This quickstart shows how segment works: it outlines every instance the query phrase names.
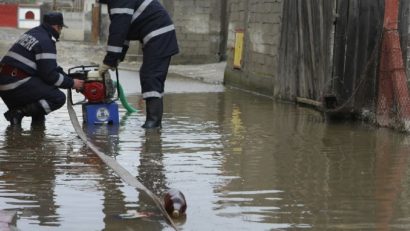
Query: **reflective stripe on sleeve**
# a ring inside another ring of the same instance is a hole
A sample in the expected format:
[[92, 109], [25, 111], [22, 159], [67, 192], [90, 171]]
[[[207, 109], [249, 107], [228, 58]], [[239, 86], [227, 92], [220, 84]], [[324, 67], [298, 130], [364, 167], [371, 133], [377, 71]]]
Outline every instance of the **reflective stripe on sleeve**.
[[45, 59], [57, 59], [57, 55], [52, 53], [40, 53], [42, 54], [37, 54], [36, 56], [36, 60]]
[[107, 51], [115, 53], [122, 53], [122, 49], [124, 48], [120, 47], [112, 46], [107, 46]]
[[133, 15], [131, 23], [133, 23], [142, 13], [146, 8], [153, 0], [144, 0], [144, 1], [138, 8]]
[[64, 76], [60, 73], [59, 72], [59, 77], [55, 84], [53, 85], [57, 86], [61, 86], [61, 84], [62, 84], [64, 80]]
[[134, 9], [128, 8], [112, 8], [110, 11], [110, 13], [111, 15], [116, 14], [126, 14], [133, 15], [134, 13]]
[[37, 68], [37, 67], [36, 63], [29, 59], [21, 55], [11, 51], [10, 51], [5, 55], [8, 56], [20, 62], [25, 64], [30, 67], [36, 70]]
[[149, 34], [144, 37], [143, 42], [144, 44], [148, 43], [148, 41], [154, 37], [168, 32], [171, 31], [175, 30], [175, 28], [173, 24], [170, 25], [165, 27], [163, 27], [161, 28], [153, 31], [149, 33]]

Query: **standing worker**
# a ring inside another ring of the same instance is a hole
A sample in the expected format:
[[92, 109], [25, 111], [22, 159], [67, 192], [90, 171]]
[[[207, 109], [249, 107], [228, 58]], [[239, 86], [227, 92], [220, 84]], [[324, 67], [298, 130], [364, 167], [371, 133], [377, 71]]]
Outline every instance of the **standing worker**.
[[140, 71], [140, 79], [142, 92], [142, 96], [146, 103], [146, 120], [142, 127], [147, 129], [156, 128], [160, 128], [163, 114], [163, 105], [164, 85], [168, 71], [171, 57], [179, 52], [174, 25], [169, 15], [162, 5], [156, 0], [101, 0], [98, 2], [107, 4], [111, 22], [109, 29], [107, 52], [99, 70], [101, 75], [108, 70], [117, 67], [119, 62], [124, 60], [127, 51], [129, 47], [129, 40], [138, 40], [142, 44], [143, 58], [143, 62]]
[[66, 95], [58, 88], [71, 88], [79, 90], [83, 87], [83, 80], [72, 79], [57, 65], [56, 56], [56, 45], [63, 27], [65, 27], [62, 14], [58, 12], [51, 12], [45, 14], [41, 25], [31, 29], [24, 33], [10, 49], [0, 62], [0, 96], [3, 100], [9, 109], [4, 115], [11, 125], [20, 125], [24, 116], [32, 116], [32, 122], [45, 122], [45, 115], [63, 106], [66, 100]]

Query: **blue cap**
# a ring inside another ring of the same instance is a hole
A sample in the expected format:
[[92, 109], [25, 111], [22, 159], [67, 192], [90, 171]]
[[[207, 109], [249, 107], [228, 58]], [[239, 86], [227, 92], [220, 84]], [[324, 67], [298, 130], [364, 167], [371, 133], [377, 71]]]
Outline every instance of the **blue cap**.
[[48, 24], [51, 25], [57, 25], [62, 26], [68, 28], [64, 23], [63, 17], [62, 13], [58, 12], [49, 12], [45, 14], [44, 14], [43, 18], [43, 22]]

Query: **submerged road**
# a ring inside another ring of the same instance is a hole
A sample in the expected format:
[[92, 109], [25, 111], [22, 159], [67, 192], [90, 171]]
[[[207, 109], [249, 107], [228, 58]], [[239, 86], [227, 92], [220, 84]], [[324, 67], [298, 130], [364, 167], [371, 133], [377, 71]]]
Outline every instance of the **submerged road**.
[[[349, 229], [384, 230], [405, 230], [410, 224], [408, 220], [407, 203], [410, 199], [408, 165], [409, 141], [406, 135], [386, 129], [379, 129], [359, 123], [327, 123], [318, 112], [290, 104], [277, 103], [268, 98], [193, 80], [169, 77], [165, 98], [164, 119], [162, 132], [146, 132], [140, 127], [144, 119], [144, 108], [138, 90], [133, 88], [139, 84], [135, 72], [121, 72], [121, 80], [130, 103], [140, 111], [129, 114], [120, 106], [120, 126], [100, 126], [84, 125], [84, 130], [96, 146], [115, 159], [134, 176], [156, 194], [160, 196], [167, 188], [178, 188], [185, 194], [188, 204], [187, 217], [174, 221], [181, 230], [345, 230]], [[126, 184], [93, 154], [76, 135], [70, 123], [66, 109], [62, 108], [49, 116], [45, 127], [31, 127], [28, 119], [24, 121], [21, 129], [8, 128], [4, 118], [0, 118], [3, 127], [0, 136], [0, 207], [4, 210], [18, 211], [17, 229], [25, 230], [171, 230], [149, 198]], [[147, 214], [145, 218], [123, 220], [118, 215], [135, 210]], [[81, 117], [81, 107], [76, 107], [77, 113]]]

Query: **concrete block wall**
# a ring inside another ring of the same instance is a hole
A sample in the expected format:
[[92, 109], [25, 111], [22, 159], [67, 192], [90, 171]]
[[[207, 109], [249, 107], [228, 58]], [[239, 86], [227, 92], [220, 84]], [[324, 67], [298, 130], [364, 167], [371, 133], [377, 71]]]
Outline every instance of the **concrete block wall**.
[[209, 63], [219, 61], [219, 50], [221, 39], [221, 0], [180, 0], [168, 1], [163, 0], [163, 4], [170, 13], [175, 24], [180, 48], [180, 54], [172, 59], [180, 63], [187, 63], [191, 64], [200, 63]]
[[[172, 58], [172, 62], [178, 64], [201, 64], [219, 62], [221, 54], [226, 52], [220, 50], [222, 40], [221, 35], [221, 17], [225, 11], [221, 7], [221, 2], [226, 0], [209, 0], [205, 1], [201, 0], [159, 0], [166, 9], [172, 18], [175, 24], [179, 47], [180, 47], [180, 53]], [[107, 37], [107, 28], [109, 24], [109, 19], [106, 13], [106, 8], [103, 4], [102, 11], [102, 25], [101, 42], [105, 44]], [[133, 42], [126, 57], [132, 60], [136, 59], [141, 60], [141, 50], [138, 42]]]
[[[274, 80], [277, 73], [278, 53], [280, 42], [280, 37], [282, 10], [282, 0], [228, 0], [228, 18], [229, 24], [228, 31], [227, 54], [228, 58], [224, 81], [226, 85], [230, 85], [267, 95], [272, 96], [274, 85]], [[244, 39], [242, 64], [240, 69], [233, 69], [233, 63], [235, 40], [235, 34], [237, 30], [244, 30]]]

